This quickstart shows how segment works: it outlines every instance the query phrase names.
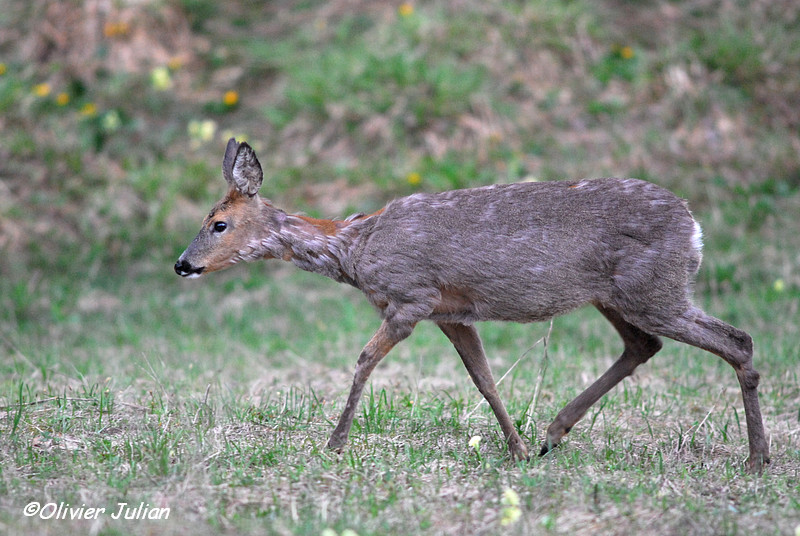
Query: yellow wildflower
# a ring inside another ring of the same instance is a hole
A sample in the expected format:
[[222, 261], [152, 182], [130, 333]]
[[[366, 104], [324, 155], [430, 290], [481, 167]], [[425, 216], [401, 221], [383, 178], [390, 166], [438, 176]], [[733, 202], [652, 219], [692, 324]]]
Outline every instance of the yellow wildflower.
[[183, 66], [183, 60], [179, 56], [175, 56], [171, 58], [170, 58], [167, 64], [167, 66], [171, 71], [175, 71], [179, 69]]
[[239, 96], [238, 92], [233, 90], [229, 90], [224, 94], [223, 99], [223, 104], [228, 107], [232, 107], [236, 105], [239, 100]]
[[398, 12], [401, 16], [406, 17], [411, 16], [414, 12], [414, 8], [412, 4], [408, 2], [403, 2], [398, 8]]
[[48, 96], [51, 92], [51, 86], [47, 83], [40, 83], [33, 86], [33, 93], [38, 97], [44, 98]]
[[422, 179], [421, 175], [417, 172], [412, 172], [407, 175], [406, 179], [409, 184], [415, 186], [420, 184], [422, 180]]
[[7, 69], [7, 67], [5, 63], [0, 63], [0, 75], [2, 75], [6, 73]]
[[104, 24], [103, 31], [105, 37], [110, 38], [127, 35], [130, 31], [130, 26], [127, 22], [123, 22], [109, 21]]
[[64, 92], [60, 92], [56, 97], [56, 104], [59, 106], [66, 106], [70, 101], [70, 95]]
[[773, 288], [775, 291], [779, 293], [784, 291], [785, 289], [785, 282], [783, 279], [779, 278], [774, 281]]
[[635, 53], [632, 47], [628, 46], [624, 46], [619, 49], [619, 54], [622, 59], [628, 60], [633, 58], [635, 54]]
[[91, 102], [86, 102], [88, 103], [84, 104], [80, 110], [80, 114], [86, 117], [94, 117], [97, 113], [97, 107], [95, 103]]

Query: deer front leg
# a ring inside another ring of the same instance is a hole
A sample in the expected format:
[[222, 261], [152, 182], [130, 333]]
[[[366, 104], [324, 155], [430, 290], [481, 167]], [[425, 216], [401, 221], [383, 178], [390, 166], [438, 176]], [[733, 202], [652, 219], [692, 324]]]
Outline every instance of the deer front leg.
[[357, 363], [353, 381], [347, 402], [336, 427], [331, 435], [326, 447], [340, 453], [347, 441], [352, 422], [366, 382], [375, 367], [395, 345], [411, 333], [413, 326], [402, 328], [385, 321], [361, 352]]
[[454, 345], [468, 371], [471, 378], [494, 412], [504, 434], [512, 459], [523, 460], [528, 459], [528, 452], [498, 394], [477, 330], [472, 325], [439, 323], [437, 324]]

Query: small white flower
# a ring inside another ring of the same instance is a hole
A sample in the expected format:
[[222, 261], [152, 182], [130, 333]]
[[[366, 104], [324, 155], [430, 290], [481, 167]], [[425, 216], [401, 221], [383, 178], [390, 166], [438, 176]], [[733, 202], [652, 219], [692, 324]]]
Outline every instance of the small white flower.
[[115, 110], [110, 110], [103, 115], [102, 121], [102, 125], [105, 130], [110, 132], [114, 132], [120, 127], [121, 123], [121, 119], [119, 113]]
[[515, 506], [510, 506], [512, 507], [507, 507], [502, 510], [501, 515], [500, 522], [501, 526], [507, 526], [514, 523], [518, 521], [522, 513], [520, 508]]
[[516, 507], [520, 505], [520, 500], [519, 496], [516, 491], [510, 488], [506, 488], [503, 493], [501, 503], [508, 506], [512, 506]]
[[217, 126], [216, 122], [212, 120], [203, 120], [201, 121], [193, 120], [188, 123], [187, 130], [194, 146], [199, 146], [212, 140], [216, 132]]
[[481, 440], [482, 440], [481, 436], [477, 435], [472, 437], [471, 437], [468, 443], [468, 446], [476, 450], [476, 452], [479, 448]]
[[506, 526], [517, 522], [521, 516], [522, 512], [519, 506], [520, 502], [520, 498], [516, 491], [510, 488], [506, 488], [503, 492], [501, 502], [505, 507], [501, 510], [500, 521], [501, 526]]
[[173, 85], [172, 77], [168, 68], [164, 66], [154, 68], [151, 72], [151, 82], [154, 88], [159, 91], [169, 90]]

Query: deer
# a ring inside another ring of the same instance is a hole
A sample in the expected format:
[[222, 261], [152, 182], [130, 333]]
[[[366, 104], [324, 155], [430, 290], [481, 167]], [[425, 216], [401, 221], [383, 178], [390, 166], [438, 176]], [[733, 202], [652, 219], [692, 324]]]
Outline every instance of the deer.
[[770, 460], [758, 397], [759, 374], [752, 365], [753, 345], [750, 335], [704, 312], [692, 302], [694, 281], [702, 259], [702, 232], [684, 200], [665, 189], [645, 180], [608, 178], [503, 184], [433, 193], [417, 193], [394, 200], [372, 214], [357, 213], [341, 221], [288, 213], [259, 196], [264, 174], [252, 146], [229, 139], [221, 170], [228, 187], [227, 194], [211, 208], [200, 230], [173, 267], [178, 275], [191, 279], [247, 261], [277, 258], [359, 289], [381, 316], [381, 324], [359, 355], [347, 400], [326, 447], [342, 453], [366, 382], [378, 363], [424, 319], [434, 322], [454, 346], [472, 380], [498, 420], [512, 461], [529, 460], [528, 450], [500, 398], [475, 323], [487, 321], [541, 322], [590, 303], [607, 319], [622, 339], [623, 352], [610, 368], [558, 413], [547, 431], [539, 455], [548, 454], [599, 399], [662, 348], [662, 336], [714, 353], [734, 368], [742, 393], [749, 447], [746, 469], [759, 473]]

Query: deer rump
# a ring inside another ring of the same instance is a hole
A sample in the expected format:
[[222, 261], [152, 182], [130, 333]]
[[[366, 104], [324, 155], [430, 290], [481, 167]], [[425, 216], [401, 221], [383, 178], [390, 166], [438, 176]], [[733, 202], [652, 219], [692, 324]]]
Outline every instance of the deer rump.
[[659, 310], [669, 316], [683, 312], [670, 309], [690, 301], [692, 280], [701, 261], [700, 229], [682, 199], [651, 183], [633, 179], [597, 179], [569, 182], [521, 183], [430, 194], [417, 194], [391, 202], [381, 214], [370, 220], [371, 227], [352, 253], [353, 281], [386, 316], [410, 324], [422, 319], [464, 323], [491, 320], [523, 322], [542, 321], [588, 303], [602, 304], [640, 319], [648, 311]]

